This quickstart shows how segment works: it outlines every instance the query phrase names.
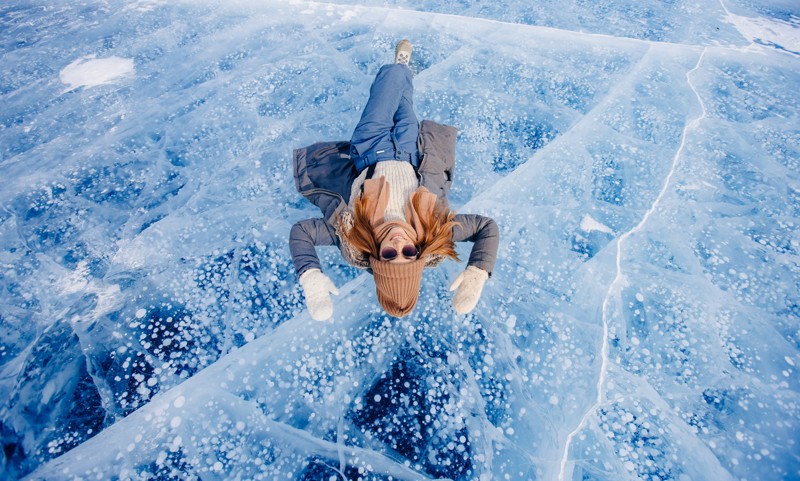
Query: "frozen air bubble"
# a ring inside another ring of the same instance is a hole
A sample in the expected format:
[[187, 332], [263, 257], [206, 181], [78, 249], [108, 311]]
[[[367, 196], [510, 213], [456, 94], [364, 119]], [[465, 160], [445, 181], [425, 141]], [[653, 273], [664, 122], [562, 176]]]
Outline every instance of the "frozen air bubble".
[[458, 365], [459, 361], [459, 359], [457, 355], [451, 352], [447, 354], [447, 361], [449, 365], [454, 366]]
[[143, 318], [146, 314], [146, 310], [144, 309], [138, 309], [135, 314], [135, 316], [138, 320], [139, 319]]
[[515, 328], [517, 319], [515, 315], [511, 315], [507, 318], [506, 323], [508, 329], [512, 330]]

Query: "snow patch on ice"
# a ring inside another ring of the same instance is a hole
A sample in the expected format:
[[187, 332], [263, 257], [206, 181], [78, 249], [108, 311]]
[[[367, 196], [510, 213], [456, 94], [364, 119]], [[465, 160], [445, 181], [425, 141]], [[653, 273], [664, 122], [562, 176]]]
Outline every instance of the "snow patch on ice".
[[591, 216], [587, 214], [583, 218], [580, 224], [581, 229], [587, 232], [597, 231], [613, 235], [615, 233], [612, 229], [591, 217]]
[[114, 284], [107, 286], [99, 284], [91, 276], [89, 272], [89, 267], [86, 261], [82, 261], [77, 264], [75, 269], [65, 274], [55, 281], [55, 286], [60, 295], [69, 295], [78, 293], [91, 294], [95, 296], [95, 306], [91, 314], [95, 318], [116, 310], [120, 304], [120, 289], [118, 285]]
[[60, 81], [68, 86], [65, 92], [69, 91], [82, 87], [92, 87], [112, 83], [122, 78], [132, 76], [135, 72], [134, 64], [133, 60], [114, 56], [102, 59], [97, 59], [95, 55], [88, 55], [80, 58], [74, 61], [60, 71], [59, 76]]
[[82, 291], [87, 288], [89, 282], [87, 278], [88, 272], [88, 266], [85, 261], [79, 262], [74, 270], [61, 277], [56, 284], [61, 295], [67, 295]]
[[155, 10], [155, 8], [164, 3], [163, 0], [139, 0], [134, 2], [133, 2], [125, 7], [123, 11], [149, 12]]
[[775, 47], [800, 56], [800, 17], [792, 16], [789, 21], [760, 17], [756, 18], [746, 17], [728, 13], [726, 19], [729, 23], [733, 24], [740, 33], [752, 42]]

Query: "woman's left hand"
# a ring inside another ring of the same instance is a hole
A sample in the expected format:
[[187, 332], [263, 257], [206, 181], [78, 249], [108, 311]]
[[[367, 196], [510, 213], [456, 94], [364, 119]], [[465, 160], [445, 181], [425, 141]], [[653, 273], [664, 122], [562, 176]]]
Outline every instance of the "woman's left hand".
[[480, 268], [472, 266], [468, 266], [454, 281], [450, 287], [450, 291], [458, 289], [452, 301], [453, 306], [456, 312], [460, 314], [465, 314], [473, 310], [480, 298], [484, 284], [488, 278], [488, 273]]

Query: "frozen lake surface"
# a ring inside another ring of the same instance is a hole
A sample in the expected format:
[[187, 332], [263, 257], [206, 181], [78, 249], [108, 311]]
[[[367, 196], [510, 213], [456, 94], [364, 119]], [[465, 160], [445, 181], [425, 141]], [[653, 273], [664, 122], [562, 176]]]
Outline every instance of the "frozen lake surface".
[[[13, 0], [0, 5], [0, 207], [0, 428], [4, 457], [0, 478], [47, 480], [107, 479], [594, 480], [800, 480], [800, 144], [800, 5], [791, 0], [647, 1], [364, 1], [130, 1], [41, 2]], [[320, 249], [325, 270], [339, 287], [331, 324], [309, 318], [286, 244], [293, 222], [320, 214], [295, 192], [290, 165], [291, 149], [322, 140], [349, 139], [375, 74], [404, 36], [413, 43], [417, 115], [459, 128], [457, 172], [450, 201], [456, 210], [492, 216], [502, 229], [498, 264], [475, 311], [465, 317], [453, 313], [448, 285], [465, 266], [451, 261], [425, 274], [419, 304], [412, 315], [399, 321], [382, 313], [370, 275], [348, 266], [333, 248]]]

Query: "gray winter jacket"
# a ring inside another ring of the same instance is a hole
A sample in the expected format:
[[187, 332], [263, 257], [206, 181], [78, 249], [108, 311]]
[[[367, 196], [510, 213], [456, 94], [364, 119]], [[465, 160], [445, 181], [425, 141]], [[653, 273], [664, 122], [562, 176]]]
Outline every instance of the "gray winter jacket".
[[[355, 261], [337, 233], [338, 218], [348, 206], [352, 183], [359, 174], [349, 156], [349, 143], [345, 141], [319, 143], [293, 151], [295, 182], [297, 189], [302, 195], [321, 209], [324, 218], [307, 219], [296, 223], [290, 231], [290, 251], [298, 277], [308, 270], [313, 268], [322, 269], [314, 246], [335, 245], [351, 264], [364, 268]], [[441, 198], [446, 199], [452, 182], [455, 160], [456, 128], [427, 120], [422, 120], [418, 140], [421, 161], [417, 173], [421, 185]], [[474, 242], [467, 264], [483, 269], [491, 275], [495, 263], [499, 241], [499, 229], [491, 218], [473, 214], [457, 214], [454, 219], [460, 224], [453, 229], [453, 241], [458, 242]]]

